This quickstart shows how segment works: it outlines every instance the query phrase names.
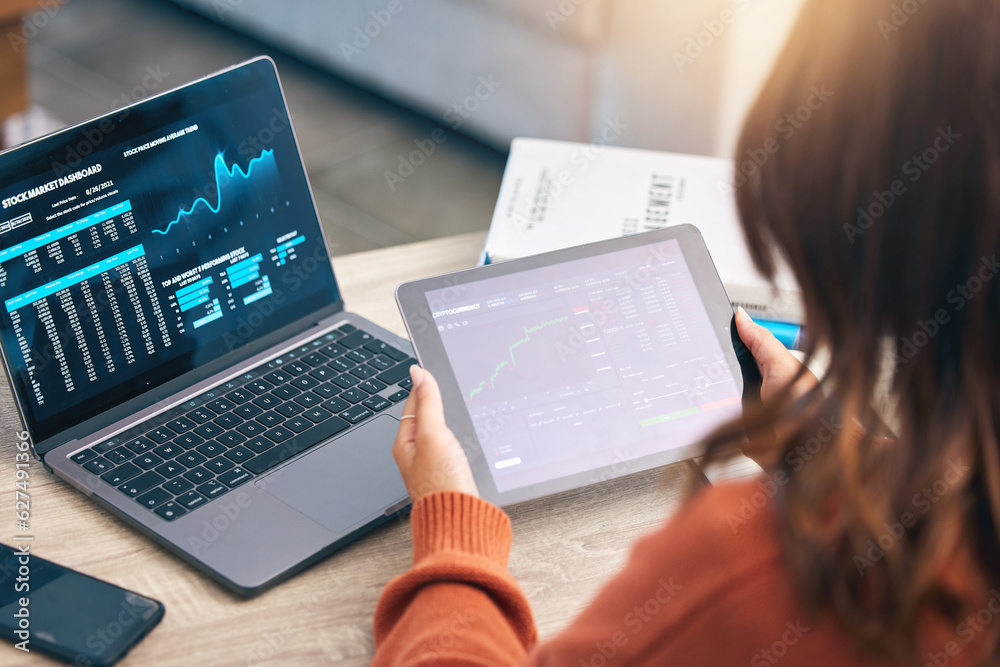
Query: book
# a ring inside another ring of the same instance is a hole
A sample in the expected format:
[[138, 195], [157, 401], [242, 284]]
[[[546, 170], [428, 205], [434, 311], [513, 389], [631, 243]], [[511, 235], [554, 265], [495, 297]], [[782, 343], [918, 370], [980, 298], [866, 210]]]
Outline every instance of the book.
[[734, 203], [733, 162], [728, 159], [557, 141], [517, 138], [512, 145], [486, 244], [479, 264], [502, 261], [683, 223], [695, 225], [702, 233], [731, 301], [749, 312], [755, 318], [800, 324], [802, 320], [801, 293], [789, 268], [782, 263], [773, 285], [757, 272], [747, 250]]

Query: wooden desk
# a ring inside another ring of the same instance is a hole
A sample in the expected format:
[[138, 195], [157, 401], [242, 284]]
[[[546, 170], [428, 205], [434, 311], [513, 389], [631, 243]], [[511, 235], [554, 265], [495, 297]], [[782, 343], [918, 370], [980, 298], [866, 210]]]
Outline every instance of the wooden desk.
[[[408, 520], [386, 526], [255, 599], [239, 599], [100, 509], [36, 463], [31, 466], [31, 529], [35, 554], [163, 601], [167, 612], [161, 624], [128, 655], [122, 665], [259, 665], [368, 664], [374, 649], [372, 617], [378, 596], [387, 581], [411, 565], [411, 544]], [[633, 540], [657, 526], [678, 506], [686, 483], [701, 476], [688, 463], [668, 467], [512, 508], [515, 539], [510, 568], [530, 597], [543, 639], [561, 630], [586, 604], [601, 584], [622, 566]], [[485, 235], [477, 233], [336, 258], [335, 266], [348, 308], [402, 335], [406, 333], [392, 297], [399, 282], [473, 266]], [[0, 379], [0, 497], [7, 503], [8, 515], [0, 515], [0, 541], [9, 543], [14, 532], [14, 434], [20, 429], [6, 383]], [[0, 665], [37, 665], [51, 662], [34, 651], [29, 656], [6, 644], [0, 646]]]

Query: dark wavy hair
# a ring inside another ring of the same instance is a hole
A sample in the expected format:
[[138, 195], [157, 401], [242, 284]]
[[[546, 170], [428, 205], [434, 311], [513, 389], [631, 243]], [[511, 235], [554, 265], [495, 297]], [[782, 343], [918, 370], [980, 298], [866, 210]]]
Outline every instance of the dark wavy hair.
[[[996, 0], [807, 0], [787, 45], [745, 123], [737, 151], [736, 200], [747, 243], [757, 268], [772, 278], [779, 257], [788, 262], [802, 287], [810, 356], [827, 349], [831, 361], [816, 390], [798, 399], [786, 391], [767, 407], [747, 411], [742, 423], [729, 425], [708, 441], [710, 458], [748, 437], [744, 449], [772, 459], [787, 478], [774, 501], [789, 567], [805, 605], [815, 611], [832, 609], [851, 635], [872, 652], [913, 659], [919, 651], [918, 621], [927, 609], [957, 624], [972, 603], [939, 579], [944, 564], [963, 549], [975, 556], [984, 585], [996, 584], [1000, 567], [1000, 263], [1000, 3]], [[997, 656], [997, 628], [986, 629], [983, 660]], [[827, 445], [818, 436], [824, 423], [838, 425]], [[892, 428], [894, 440], [884, 440], [882, 416]]]

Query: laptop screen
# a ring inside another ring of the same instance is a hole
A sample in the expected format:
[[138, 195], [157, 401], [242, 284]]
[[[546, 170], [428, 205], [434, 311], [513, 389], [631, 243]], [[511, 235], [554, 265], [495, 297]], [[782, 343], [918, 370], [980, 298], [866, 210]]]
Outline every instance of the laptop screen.
[[37, 443], [167, 381], [217, 359], [340, 300], [322, 233], [272, 61], [260, 59], [0, 155], [0, 340], [21, 410]]

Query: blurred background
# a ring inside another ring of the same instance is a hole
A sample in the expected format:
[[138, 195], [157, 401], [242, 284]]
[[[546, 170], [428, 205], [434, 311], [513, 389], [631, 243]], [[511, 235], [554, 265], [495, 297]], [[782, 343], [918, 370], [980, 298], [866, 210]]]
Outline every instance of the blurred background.
[[[511, 138], [522, 136], [586, 142], [614, 135], [614, 145], [719, 156], [731, 155], [743, 118], [788, 33], [801, 0], [285, 0], [0, 0], [0, 111], [4, 144], [9, 146], [156, 94], [261, 53], [276, 59], [322, 219], [335, 255], [488, 229]], [[413, 150], [425, 153], [420, 166], [406, 165]]]

